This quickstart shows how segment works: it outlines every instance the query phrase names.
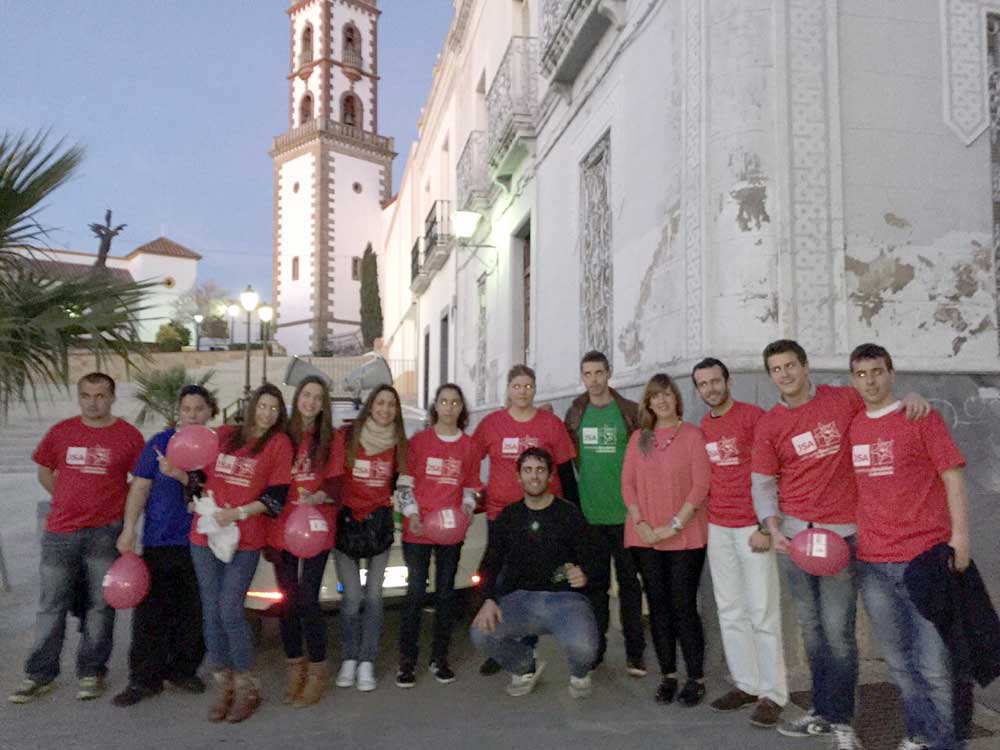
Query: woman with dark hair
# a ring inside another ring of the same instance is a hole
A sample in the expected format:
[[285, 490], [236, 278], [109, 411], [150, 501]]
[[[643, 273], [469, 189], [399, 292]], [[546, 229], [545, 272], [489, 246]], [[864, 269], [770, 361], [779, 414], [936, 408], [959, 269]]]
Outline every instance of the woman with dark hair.
[[207, 535], [199, 531], [199, 519], [194, 520], [191, 531], [192, 553], [202, 602], [205, 642], [217, 690], [209, 711], [210, 721], [241, 722], [253, 714], [261, 700], [259, 682], [251, 672], [254, 661], [254, 643], [244, 612], [244, 601], [258, 563], [261, 548], [267, 543], [267, 517], [276, 518], [283, 508], [291, 480], [292, 446], [286, 432], [287, 420], [285, 404], [280, 389], [266, 383], [254, 391], [246, 408], [242, 426], [226, 425], [219, 429], [220, 452], [214, 464], [206, 467], [204, 486], [193, 488], [192, 493], [212, 497], [217, 508], [210, 518], [222, 528], [236, 523], [239, 535], [238, 546], [230, 559], [224, 560], [210, 547]]
[[186, 385], [179, 394], [177, 427], [169, 427], [149, 439], [132, 472], [133, 476], [125, 508], [123, 528], [116, 545], [121, 554], [135, 551], [137, 540], [136, 528], [140, 516], [145, 514], [142, 539], [143, 557], [150, 574], [150, 591], [133, 612], [128, 686], [112, 699], [115, 706], [128, 706], [162, 692], [164, 680], [185, 692], [202, 693], [206, 687], [196, 673], [205, 652], [198, 585], [192, 561], [188, 536], [192, 521], [184, 490], [190, 480], [187, 473], [171, 465], [165, 456], [168, 443], [177, 430], [190, 425], [204, 425], [219, 413], [215, 397], [201, 385]]
[[[704, 634], [697, 608], [697, 592], [706, 555], [707, 518], [701, 510], [709, 493], [710, 467], [701, 430], [682, 420], [683, 405], [679, 388], [668, 375], [654, 374], [645, 387], [639, 410], [639, 429], [631, 435], [625, 454], [622, 478], [622, 494], [629, 516], [625, 526], [625, 545], [633, 549], [649, 605], [652, 636], [662, 676], [656, 695], [657, 703], [670, 703], [676, 698], [685, 708], [697, 705], [704, 697]], [[687, 671], [687, 681], [678, 695], [676, 654], [679, 640]]]
[[400, 661], [395, 684], [403, 689], [415, 686], [421, 613], [432, 554], [435, 571], [435, 617], [430, 666], [430, 672], [439, 683], [453, 682], [456, 676], [446, 661], [455, 611], [454, 584], [463, 542], [443, 546], [424, 536], [423, 524], [429, 513], [438, 512], [451, 513], [450, 521], [454, 524], [462, 522], [454, 516], [463, 513], [470, 519], [475, 510], [479, 477], [480, 455], [472, 440], [464, 431], [469, 419], [461, 387], [448, 382], [438, 388], [430, 409], [431, 426], [415, 435], [409, 442], [408, 461], [414, 484], [412, 493], [401, 492], [401, 509], [404, 516], [403, 551], [408, 570], [408, 583], [400, 633]]
[[[534, 404], [536, 382], [534, 370], [525, 365], [516, 365], [507, 372], [507, 407], [490, 413], [476, 427], [473, 438], [479, 449], [481, 458], [489, 457], [489, 472], [486, 490], [486, 511], [488, 522], [488, 549], [492, 541], [489, 537], [495, 520], [502, 510], [521, 499], [525, 494], [519, 479], [516, 461], [528, 447], [540, 447], [548, 451], [556, 463], [557, 470], [551, 473], [549, 489], [554, 496], [577, 501], [575, 477], [572, 462], [576, 455], [576, 449], [564, 423], [549, 410], [537, 408]], [[480, 667], [481, 674], [493, 674], [500, 671], [500, 665], [489, 657]]]
[[[343, 452], [344, 480], [341, 496], [344, 507], [339, 524], [337, 547], [334, 556], [338, 578], [344, 590], [340, 611], [344, 657], [336, 681], [338, 687], [356, 686], [362, 692], [376, 689], [374, 666], [383, 620], [382, 584], [392, 542], [392, 497], [394, 481], [399, 486], [412, 486], [412, 480], [407, 475], [407, 443], [398, 393], [391, 385], [381, 385], [370, 393], [354, 423], [337, 433], [336, 441]], [[351, 523], [378, 526], [378, 539], [389, 539], [384, 548], [368, 556], [356, 557], [344, 551], [342, 540]], [[360, 570], [362, 558], [367, 560], [366, 582], [362, 587]]]
[[[274, 569], [283, 596], [280, 623], [280, 630], [287, 661], [287, 680], [283, 703], [304, 706], [315, 704], [320, 700], [328, 684], [328, 672], [326, 658], [326, 626], [319, 602], [320, 589], [329, 553], [335, 539], [336, 517], [334, 505], [339, 499], [339, 487], [344, 462], [335, 460], [330, 393], [325, 380], [318, 376], [308, 376], [300, 382], [294, 394], [288, 429], [294, 452], [289, 499], [280, 517], [271, 526], [269, 545], [275, 550]], [[327, 522], [329, 531], [324, 549], [313, 557], [301, 559], [286, 549], [284, 534], [289, 515], [300, 504], [316, 505]], [[308, 660], [303, 654], [303, 639]]]

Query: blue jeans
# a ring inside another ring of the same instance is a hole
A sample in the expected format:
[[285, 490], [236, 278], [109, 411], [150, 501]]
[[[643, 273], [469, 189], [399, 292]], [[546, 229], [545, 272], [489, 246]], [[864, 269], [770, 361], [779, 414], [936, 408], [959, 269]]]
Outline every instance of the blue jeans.
[[856, 538], [852, 535], [846, 539], [851, 551], [850, 561], [844, 570], [833, 576], [814, 576], [803, 571], [786, 555], [779, 555], [780, 562], [789, 592], [795, 602], [806, 653], [811, 671], [813, 708], [819, 716], [834, 724], [851, 724], [855, 708], [855, 696], [858, 678], [858, 656], [855, 630], [858, 592], [855, 560]]
[[37, 614], [33, 647], [25, 665], [25, 674], [39, 683], [49, 683], [58, 676], [67, 615], [73, 603], [76, 582], [82, 568], [85, 573], [89, 600], [78, 647], [76, 670], [78, 677], [105, 675], [113, 644], [115, 612], [105, 601], [102, 588], [103, 578], [118, 555], [115, 544], [122, 527], [119, 522], [107, 526], [81, 529], [65, 533], [44, 532], [41, 543], [39, 610]]
[[340, 615], [343, 659], [374, 662], [377, 656], [383, 618], [382, 588], [385, 571], [390, 554], [388, 550], [368, 560], [365, 586], [360, 582], [360, 562], [335, 549], [335, 565], [338, 578], [343, 588]]
[[244, 610], [245, 598], [255, 573], [260, 555], [259, 550], [237, 550], [229, 564], [218, 559], [208, 547], [192, 544], [191, 555], [198, 581], [203, 613], [203, 631], [205, 644], [212, 670], [217, 671], [228, 669], [243, 672], [251, 669], [254, 663], [254, 642]]
[[522, 639], [528, 636], [554, 635], [564, 653], [572, 675], [581, 678], [588, 674], [598, 651], [599, 639], [595, 616], [587, 595], [573, 591], [556, 592], [517, 590], [500, 598], [498, 602], [503, 618], [493, 633], [486, 633], [473, 626], [470, 635], [476, 648], [499, 663], [507, 671], [516, 675], [526, 674], [533, 669], [533, 647]]
[[956, 741], [952, 707], [953, 684], [948, 650], [936, 627], [918, 612], [910, 599], [903, 578], [907, 563], [878, 563], [858, 562], [863, 600], [877, 635], [883, 656], [903, 698], [907, 736], [924, 740], [932, 750], [954, 750], [962, 744]]

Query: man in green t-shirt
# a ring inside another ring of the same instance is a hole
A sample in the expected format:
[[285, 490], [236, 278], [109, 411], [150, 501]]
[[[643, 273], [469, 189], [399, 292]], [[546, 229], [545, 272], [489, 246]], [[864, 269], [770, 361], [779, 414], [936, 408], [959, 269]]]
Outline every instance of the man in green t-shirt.
[[594, 668], [601, 664], [607, 645], [606, 635], [609, 623], [609, 595], [611, 563], [613, 558], [618, 586], [619, 610], [624, 633], [628, 674], [638, 677], [646, 675], [644, 659], [645, 640], [642, 625], [642, 593], [632, 556], [624, 546], [624, 523], [627, 516], [621, 493], [621, 477], [625, 451], [629, 437], [638, 425], [638, 406], [608, 386], [611, 372], [607, 357], [599, 351], [589, 351], [581, 360], [581, 379], [587, 391], [574, 400], [565, 417], [566, 426], [577, 448], [578, 489], [581, 507], [592, 533], [594, 558], [590, 590], [592, 603], [597, 620], [600, 642]]

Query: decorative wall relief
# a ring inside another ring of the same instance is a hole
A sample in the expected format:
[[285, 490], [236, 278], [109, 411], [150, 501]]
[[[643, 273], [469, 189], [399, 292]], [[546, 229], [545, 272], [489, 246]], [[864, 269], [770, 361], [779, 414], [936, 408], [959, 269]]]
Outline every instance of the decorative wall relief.
[[943, 70], [943, 119], [965, 145], [970, 145], [990, 126], [990, 109], [985, 42], [986, 8], [996, 8], [997, 4], [981, 0], [940, 0]]
[[612, 215], [610, 201], [610, 133], [606, 133], [581, 162], [580, 198], [581, 202], [579, 237], [581, 272], [581, 344], [584, 351], [595, 349], [612, 357], [613, 262], [612, 251]]

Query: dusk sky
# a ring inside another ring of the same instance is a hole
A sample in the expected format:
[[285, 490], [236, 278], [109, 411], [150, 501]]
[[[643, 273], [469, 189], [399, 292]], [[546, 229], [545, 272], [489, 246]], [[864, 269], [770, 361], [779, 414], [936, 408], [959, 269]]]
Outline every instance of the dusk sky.
[[[288, 21], [285, 0], [174, 0], [170, 2], [123, 0], [0, 0], [0, 130], [15, 133], [50, 128], [53, 136], [86, 146], [86, 159], [75, 180], [55, 193], [39, 217], [44, 225], [58, 228], [49, 239], [50, 247], [95, 252], [99, 241], [86, 229], [89, 222], [102, 221], [106, 207], [114, 210], [113, 223], [129, 225], [113, 244], [112, 255], [122, 255], [162, 234], [203, 254], [198, 279], [212, 279], [235, 294], [249, 283], [270, 299], [272, 215], [272, 167], [268, 152], [272, 137], [287, 130]], [[380, 0], [379, 59], [380, 76], [379, 131], [396, 139], [394, 176], [397, 186], [409, 145], [416, 137], [416, 121], [430, 85], [432, 67], [451, 21], [453, 0]]]

